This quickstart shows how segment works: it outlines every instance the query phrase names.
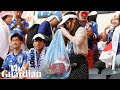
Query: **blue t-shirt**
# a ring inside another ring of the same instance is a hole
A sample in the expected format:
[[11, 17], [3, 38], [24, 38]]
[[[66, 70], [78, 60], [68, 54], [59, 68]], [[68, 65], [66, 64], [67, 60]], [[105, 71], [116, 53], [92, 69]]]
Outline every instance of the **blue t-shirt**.
[[[9, 26], [9, 27], [11, 31], [11, 35], [14, 35], [12, 34], [17, 33], [23, 36], [24, 39], [25, 34], [23, 30], [22, 31], [22, 27], [18, 25], [17, 27], [12, 30], [12, 28], [16, 25], [17, 21], [14, 19], [10, 25]], [[26, 20], [21, 18], [21, 20], [24, 26], [28, 29], [29, 29], [29, 25], [27, 21]]]
[[114, 31], [115, 28], [110, 29], [106, 34], [107, 40], [109, 43], [113, 40], [112, 39]]
[[9, 71], [7, 72], [13, 73], [13, 71], [15, 75], [18, 71], [19, 71], [23, 64], [26, 64], [29, 59], [27, 52], [21, 50], [17, 55], [13, 55], [15, 54], [13, 52], [7, 55], [7, 56], [2, 65], [2, 67], [3, 69]]
[[91, 20], [90, 25], [93, 31], [97, 38], [95, 39], [99, 40], [98, 27], [97, 23], [93, 21], [92, 22]]
[[49, 22], [47, 21], [43, 21], [45, 22], [42, 22], [38, 29], [38, 33], [44, 34], [48, 36], [52, 35], [51, 27]]
[[[52, 38], [52, 32], [50, 24], [48, 21], [43, 21], [45, 22], [42, 22], [38, 29], [38, 33], [40, 33]], [[46, 46], [48, 46], [49, 45], [51, 41], [46, 41]]]

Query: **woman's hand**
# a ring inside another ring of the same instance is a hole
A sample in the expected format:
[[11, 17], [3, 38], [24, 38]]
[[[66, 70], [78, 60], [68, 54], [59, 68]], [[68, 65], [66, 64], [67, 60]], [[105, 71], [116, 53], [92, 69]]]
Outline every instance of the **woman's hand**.
[[70, 33], [63, 27], [61, 27], [61, 31], [64, 36], [67, 37], [67, 35]]

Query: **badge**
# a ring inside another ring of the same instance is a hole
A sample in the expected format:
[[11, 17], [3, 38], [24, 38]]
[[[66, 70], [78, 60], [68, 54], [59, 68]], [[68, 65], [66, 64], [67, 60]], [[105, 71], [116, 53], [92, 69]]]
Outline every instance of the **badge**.
[[18, 62], [21, 63], [23, 59], [23, 57], [22, 56], [18, 56]]

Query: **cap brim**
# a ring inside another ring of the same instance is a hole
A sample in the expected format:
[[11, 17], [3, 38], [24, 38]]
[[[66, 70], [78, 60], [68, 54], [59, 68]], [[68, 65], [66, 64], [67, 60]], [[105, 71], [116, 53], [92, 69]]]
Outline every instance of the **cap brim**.
[[57, 25], [62, 25], [69, 19], [67, 18], [63, 18], [63, 20]]
[[45, 37], [41, 34], [36, 34], [33, 38], [32, 40], [34, 40], [39, 37], [40, 38], [44, 40], [45, 40]]
[[64, 24], [69, 18], [77, 18], [77, 16], [76, 15], [72, 15], [71, 14], [67, 15], [63, 16], [63, 17], [62, 21], [58, 24], [60, 26]]

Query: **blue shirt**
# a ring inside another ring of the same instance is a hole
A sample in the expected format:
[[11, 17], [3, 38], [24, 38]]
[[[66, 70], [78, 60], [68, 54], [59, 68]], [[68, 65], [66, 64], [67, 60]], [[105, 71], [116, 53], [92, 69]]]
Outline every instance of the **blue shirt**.
[[7, 55], [7, 56], [2, 65], [2, 67], [4, 70], [8, 70], [7, 71], [12, 73], [13, 72], [18, 72], [18, 70], [23, 66], [21, 65], [26, 64], [29, 59], [27, 53], [27, 52], [21, 50], [17, 55], [16, 54], [15, 56], [13, 52]]
[[115, 28], [113, 28], [109, 30], [107, 34], [106, 32], [107, 41], [110, 43], [112, 41], [113, 33]]
[[[93, 21], [92, 21], [88, 23], [89, 25], [92, 29], [92, 30], [96, 37], [96, 40], [99, 40], [98, 27], [97, 23]], [[93, 38], [88, 38], [88, 48], [92, 50], [94, 49], [96, 45], [94, 45], [94, 43]], [[84, 26], [83, 24], [82, 27], [85, 27], [87, 24]], [[97, 48], [96, 47], [96, 49], [97, 49]]]
[[93, 31], [96, 36], [96, 39], [99, 40], [98, 27], [97, 23], [93, 21], [92, 22], [91, 20], [90, 25]]
[[[52, 37], [52, 32], [50, 24], [48, 21], [43, 21], [45, 22], [42, 22], [40, 26], [38, 28], [38, 33], [44, 34], [45, 35], [49, 37]], [[46, 46], [48, 46], [49, 45], [51, 41], [46, 41]]]
[[[12, 34], [17, 33], [23, 36], [23, 39], [25, 35], [24, 31], [23, 31], [21, 26], [19, 26], [19, 25], [12, 30], [12, 28], [16, 25], [17, 21], [14, 19], [10, 25], [9, 26], [9, 27], [11, 31], [11, 35], [14, 35]], [[28, 29], [29, 29], [29, 25], [27, 21], [26, 23], [26, 20], [21, 18], [22, 24]]]

